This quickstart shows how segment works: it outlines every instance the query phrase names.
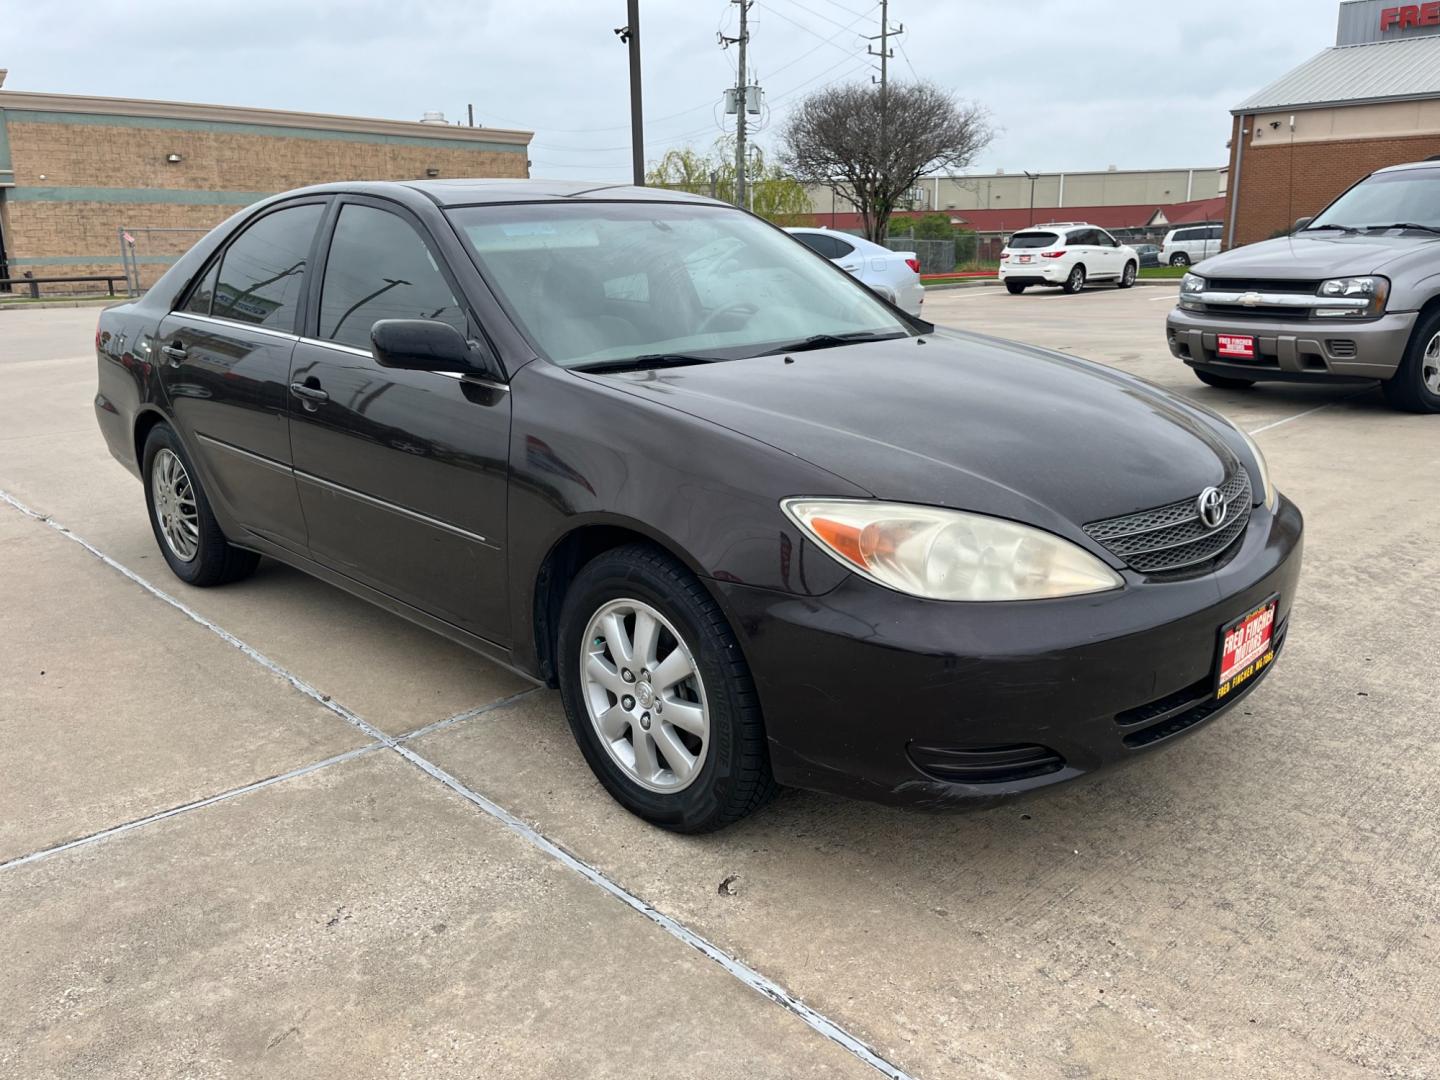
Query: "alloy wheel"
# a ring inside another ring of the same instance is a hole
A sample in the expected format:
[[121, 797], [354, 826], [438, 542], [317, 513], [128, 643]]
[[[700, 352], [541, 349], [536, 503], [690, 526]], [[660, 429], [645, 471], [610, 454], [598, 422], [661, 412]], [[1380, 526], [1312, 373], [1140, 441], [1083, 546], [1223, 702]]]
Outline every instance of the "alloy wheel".
[[1127, 263], [1123, 277], [1124, 284], [1128, 286], [1133, 284], [1136, 278], [1136, 269], [1133, 263]]
[[174, 555], [183, 562], [190, 562], [196, 557], [199, 547], [199, 518], [193, 487], [187, 471], [178, 456], [168, 449], [161, 449], [155, 456], [151, 469], [151, 483], [154, 511], [166, 544]]
[[637, 599], [617, 599], [600, 606], [589, 622], [579, 658], [584, 701], [591, 722], [604, 749], [631, 781], [651, 791], [668, 794], [686, 789], [701, 772], [709, 748], [711, 724], [703, 683], [693, 654], [672, 623], [654, 607]]
[[1085, 278], [1083, 270], [1078, 266], [1072, 270], [1070, 277], [1070, 287], [1072, 292], [1078, 292], [1083, 286]]
[[1426, 347], [1421, 358], [1421, 377], [1427, 391], [1432, 394], [1440, 395], [1440, 333], [1436, 333]]

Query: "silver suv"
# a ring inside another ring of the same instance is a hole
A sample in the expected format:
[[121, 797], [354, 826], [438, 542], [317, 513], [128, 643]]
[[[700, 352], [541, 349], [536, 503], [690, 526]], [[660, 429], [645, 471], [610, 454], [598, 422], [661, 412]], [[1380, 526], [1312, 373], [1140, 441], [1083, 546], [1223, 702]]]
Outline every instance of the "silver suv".
[[1352, 382], [1379, 379], [1391, 405], [1409, 411], [1440, 414], [1440, 162], [1436, 160], [1378, 170], [1349, 189], [1313, 219], [1301, 219], [1292, 235], [1235, 249], [1203, 262], [1183, 278], [1178, 304], [1166, 320], [1169, 349], [1209, 385], [1239, 389], [1264, 380]]

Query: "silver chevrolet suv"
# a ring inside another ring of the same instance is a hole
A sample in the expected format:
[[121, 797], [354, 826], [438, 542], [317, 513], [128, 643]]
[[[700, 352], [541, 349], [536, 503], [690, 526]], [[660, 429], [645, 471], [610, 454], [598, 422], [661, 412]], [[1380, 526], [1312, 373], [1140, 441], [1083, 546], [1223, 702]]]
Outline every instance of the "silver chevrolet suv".
[[1440, 413], [1440, 159], [1378, 170], [1349, 189], [1313, 219], [1301, 219], [1292, 235], [1231, 250], [1201, 263], [1183, 278], [1178, 303], [1167, 319], [1169, 349], [1209, 385], [1239, 389], [1264, 380], [1350, 382], [1379, 380], [1390, 404], [1412, 412]]

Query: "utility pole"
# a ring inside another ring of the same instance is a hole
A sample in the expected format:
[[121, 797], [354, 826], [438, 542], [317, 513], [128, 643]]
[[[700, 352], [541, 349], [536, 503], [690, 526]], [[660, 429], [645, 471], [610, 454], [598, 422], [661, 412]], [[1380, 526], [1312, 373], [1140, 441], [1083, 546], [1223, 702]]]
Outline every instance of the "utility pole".
[[1024, 170], [1024, 175], [1030, 180], [1030, 204], [1029, 223], [1032, 227], [1035, 222], [1035, 187], [1039, 174]]
[[871, 46], [867, 46], [867, 54], [878, 57], [880, 61], [880, 73], [878, 81], [880, 89], [881, 123], [881, 143], [884, 147], [884, 129], [887, 113], [888, 85], [888, 59], [893, 58], [895, 52], [889, 46], [889, 38], [903, 34], [905, 29], [903, 23], [894, 29], [890, 27], [888, 19], [888, 0], [881, 0], [881, 34], [869, 36], [868, 40], [881, 42], [878, 52]]
[[738, 35], [732, 38], [719, 34], [719, 42], [723, 49], [734, 43], [738, 48], [738, 66], [735, 93], [736, 115], [736, 175], [734, 195], [734, 204], [743, 208], [746, 204], [746, 149], [747, 111], [750, 89], [747, 75], [748, 11], [754, 0], [730, 0], [739, 7], [739, 26]]
[[628, 0], [627, 7], [628, 24], [614, 30], [615, 34], [628, 46], [629, 58], [633, 184], [642, 187], [645, 181], [643, 120], [642, 109], [640, 33], [639, 0]]

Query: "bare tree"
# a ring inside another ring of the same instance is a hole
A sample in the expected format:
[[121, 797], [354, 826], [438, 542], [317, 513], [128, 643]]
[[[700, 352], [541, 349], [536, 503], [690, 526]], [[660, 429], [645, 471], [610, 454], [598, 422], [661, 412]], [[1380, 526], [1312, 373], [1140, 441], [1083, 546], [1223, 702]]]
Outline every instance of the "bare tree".
[[889, 85], [887, 94], [873, 84], [845, 84], [814, 92], [796, 109], [782, 131], [781, 161], [802, 181], [831, 187], [857, 207], [863, 219], [866, 237], [879, 242], [885, 237], [892, 212], [905, 201], [919, 178], [929, 171], [966, 167], [994, 137], [987, 112], [981, 106], [961, 103], [934, 83], [922, 82]]

